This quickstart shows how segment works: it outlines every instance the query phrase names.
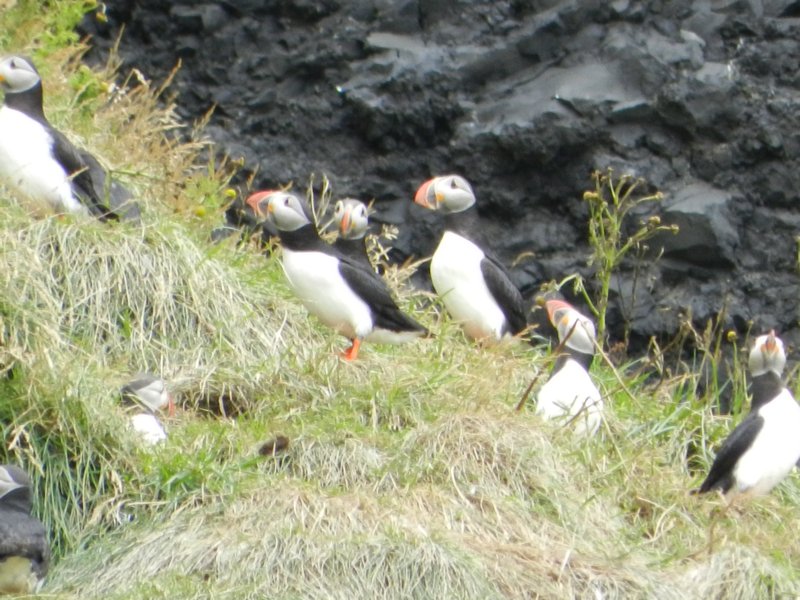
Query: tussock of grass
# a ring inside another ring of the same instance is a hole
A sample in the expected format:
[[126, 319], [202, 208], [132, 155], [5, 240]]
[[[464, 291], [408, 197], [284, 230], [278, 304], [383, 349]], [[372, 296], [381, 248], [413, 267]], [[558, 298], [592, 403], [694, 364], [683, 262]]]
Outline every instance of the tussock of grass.
[[[210, 255], [176, 227], [134, 229], [50, 218], [30, 223], [14, 219], [0, 230], [1, 255], [7, 267], [0, 275], [0, 315], [3, 325], [2, 366], [11, 378], [3, 385], [7, 399], [6, 439], [18, 440], [9, 449], [22, 453], [42, 472], [53, 503], [71, 490], [63, 469], [52, 470], [56, 462], [71, 470], [77, 460], [80, 480], [88, 485], [75, 500], [71, 522], [56, 527], [66, 536], [74, 536], [76, 522], [94, 509], [87, 496], [119, 493], [121, 486], [105, 478], [123, 465], [127, 451], [117, 438], [123, 422], [116, 406], [118, 386], [137, 371], [153, 371], [173, 382], [173, 390], [186, 408], [227, 401], [229, 411], [249, 410], [270, 371], [262, 366], [284, 347], [281, 337], [288, 313], [273, 306], [274, 298], [265, 287], [244, 284], [241, 273]], [[107, 411], [117, 410], [117, 420], [110, 419]]]

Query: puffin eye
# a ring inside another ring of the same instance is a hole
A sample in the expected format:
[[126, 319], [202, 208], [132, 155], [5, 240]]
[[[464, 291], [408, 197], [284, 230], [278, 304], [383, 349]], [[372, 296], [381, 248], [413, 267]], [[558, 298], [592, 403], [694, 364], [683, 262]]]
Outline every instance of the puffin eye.
[[16, 64], [15, 59], [12, 58], [10, 62], [10, 67], [12, 68], [16, 68], [17, 65]]
[[287, 196], [284, 200], [284, 204], [285, 206], [289, 206], [290, 202], [289, 198]]

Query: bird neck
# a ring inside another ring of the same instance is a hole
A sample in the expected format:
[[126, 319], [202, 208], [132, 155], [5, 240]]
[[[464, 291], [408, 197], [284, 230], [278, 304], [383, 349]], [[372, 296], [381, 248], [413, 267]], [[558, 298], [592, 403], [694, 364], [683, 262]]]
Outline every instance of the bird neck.
[[367, 254], [366, 237], [348, 239], [340, 237], [334, 243], [334, 247], [340, 250], [344, 253], [350, 256], [355, 256], [361, 254]]
[[5, 105], [20, 112], [44, 125], [49, 125], [43, 110], [43, 91], [41, 81], [33, 87], [18, 93], [6, 92], [4, 99]]
[[564, 347], [559, 355], [553, 368], [553, 373], [554, 373], [560, 370], [568, 360], [572, 359], [579, 364], [588, 372], [593, 361], [593, 356], [594, 355], [580, 352], [568, 347]]
[[463, 211], [457, 212], [446, 212], [443, 216], [444, 229], [458, 234], [464, 237], [473, 239], [481, 234], [482, 229], [478, 213], [473, 206]]
[[279, 233], [282, 245], [289, 250], [301, 251], [320, 250], [324, 250], [329, 247], [320, 237], [314, 225], [310, 223], [292, 231], [280, 231]]
[[751, 412], [756, 410], [776, 397], [783, 389], [783, 383], [779, 375], [772, 371], [768, 371], [764, 373], [753, 377], [752, 376], [749, 390], [752, 398], [751, 403]]

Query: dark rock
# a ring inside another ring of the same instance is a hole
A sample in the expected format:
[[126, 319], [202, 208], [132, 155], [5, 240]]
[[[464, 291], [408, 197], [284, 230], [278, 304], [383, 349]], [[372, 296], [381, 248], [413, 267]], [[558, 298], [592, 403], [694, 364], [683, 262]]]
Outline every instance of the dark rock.
[[662, 220], [680, 225], [680, 233], [651, 240], [651, 248], [664, 247], [664, 256], [654, 265], [643, 259], [628, 259], [614, 279], [608, 324], [615, 339], [628, 328], [633, 351], [654, 336], [662, 343], [676, 335], [682, 319], [691, 318], [699, 328], [725, 310], [726, 325], [741, 333], [775, 327], [790, 347], [799, 345], [796, 235], [800, 229], [800, 158], [800, 2], [789, 0], [660, 1], [596, 0], [488, 0], [448, 2], [441, 0], [249, 0], [216, 2], [107, 0], [105, 24], [88, 15], [80, 29], [94, 38], [88, 61], [101, 61], [123, 23], [126, 28], [119, 48], [126, 68], [134, 66], [159, 82], [182, 56], [185, 61], [174, 82], [180, 116], [195, 120], [216, 104], [208, 131], [222, 151], [246, 159], [238, 184], [257, 171], [254, 187], [272, 187], [292, 181], [303, 188], [312, 174], [328, 174], [335, 194], [377, 199], [375, 219], [401, 226], [391, 254], [396, 260], [431, 254], [442, 224], [433, 216], [410, 205], [413, 192], [425, 177], [446, 172], [461, 172], [475, 185], [480, 216], [497, 255], [508, 264], [523, 255], [511, 272], [530, 300], [542, 283], [579, 272], [593, 286], [583, 190], [591, 188], [590, 172], [608, 167], [643, 178], [664, 193]]
[[663, 203], [663, 220], [665, 225], [677, 225], [678, 233], [661, 233], [651, 241], [650, 246], [663, 252], [663, 257], [681, 260], [690, 264], [711, 267], [732, 268], [736, 263], [736, 254], [739, 244], [738, 234], [731, 221], [728, 205], [731, 199], [731, 194], [722, 190], [716, 189], [704, 183], [697, 182], [689, 184]]

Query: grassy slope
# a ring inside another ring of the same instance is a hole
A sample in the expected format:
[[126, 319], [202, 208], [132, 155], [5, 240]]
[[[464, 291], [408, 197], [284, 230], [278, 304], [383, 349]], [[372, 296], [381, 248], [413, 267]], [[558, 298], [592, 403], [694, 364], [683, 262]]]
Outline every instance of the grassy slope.
[[[199, 146], [169, 143], [170, 112], [157, 108], [151, 90], [116, 95], [104, 84], [112, 75], [90, 73], [73, 61], [75, 42], [69, 35], [78, 2], [60, 1], [42, 15], [30, 1], [0, 15], [3, 51], [33, 51], [46, 80], [47, 114], [75, 140], [92, 148], [134, 188], [146, 208], [142, 230], [70, 219], [30, 218], [7, 192], [1, 195], [0, 366], [8, 375], [0, 384], [4, 460], [20, 461], [35, 476], [38, 511], [51, 530], [57, 556], [44, 592], [56, 598], [286, 598], [697, 597], [767, 597], [800, 592], [796, 511], [800, 490], [795, 474], [771, 496], [714, 519], [713, 548], [708, 545], [712, 512], [721, 501], [686, 495], [703, 473], [689, 474], [683, 460], [688, 443], [698, 446], [701, 472], [733, 422], [714, 416], [693, 399], [681, 402], [686, 381], [676, 378], [653, 388], [623, 373], [624, 388], [608, 366], [593, 369], [609, 400], [608, 418], [598, 439], [584, 442], [513, 407], [530, 379], [548, 366], [541, 350], [516, 345], [476, 349], [418, 293], [403, 290], [403, 300], [438, 336], [401, 348], [368, 346], [357, 364], [344, 364], [335, 355], [345, 341], [311, 321], [291, 300], [277, 262], [230, 243], [211, 248], [205, 241], [224, 197], [225, 173], [214, 166], [192, 167]], [[126, 431], [116, 392], [129, 373], [147, 369], [168, 377], [183, 407], [170, 425], [169, 442], [156, 450], [141, 449]], [[259, 444], [277, 433], [293, 440], [282, 459], [258, 457]], [[235, 416], [218, 416], [220, 406]]]

